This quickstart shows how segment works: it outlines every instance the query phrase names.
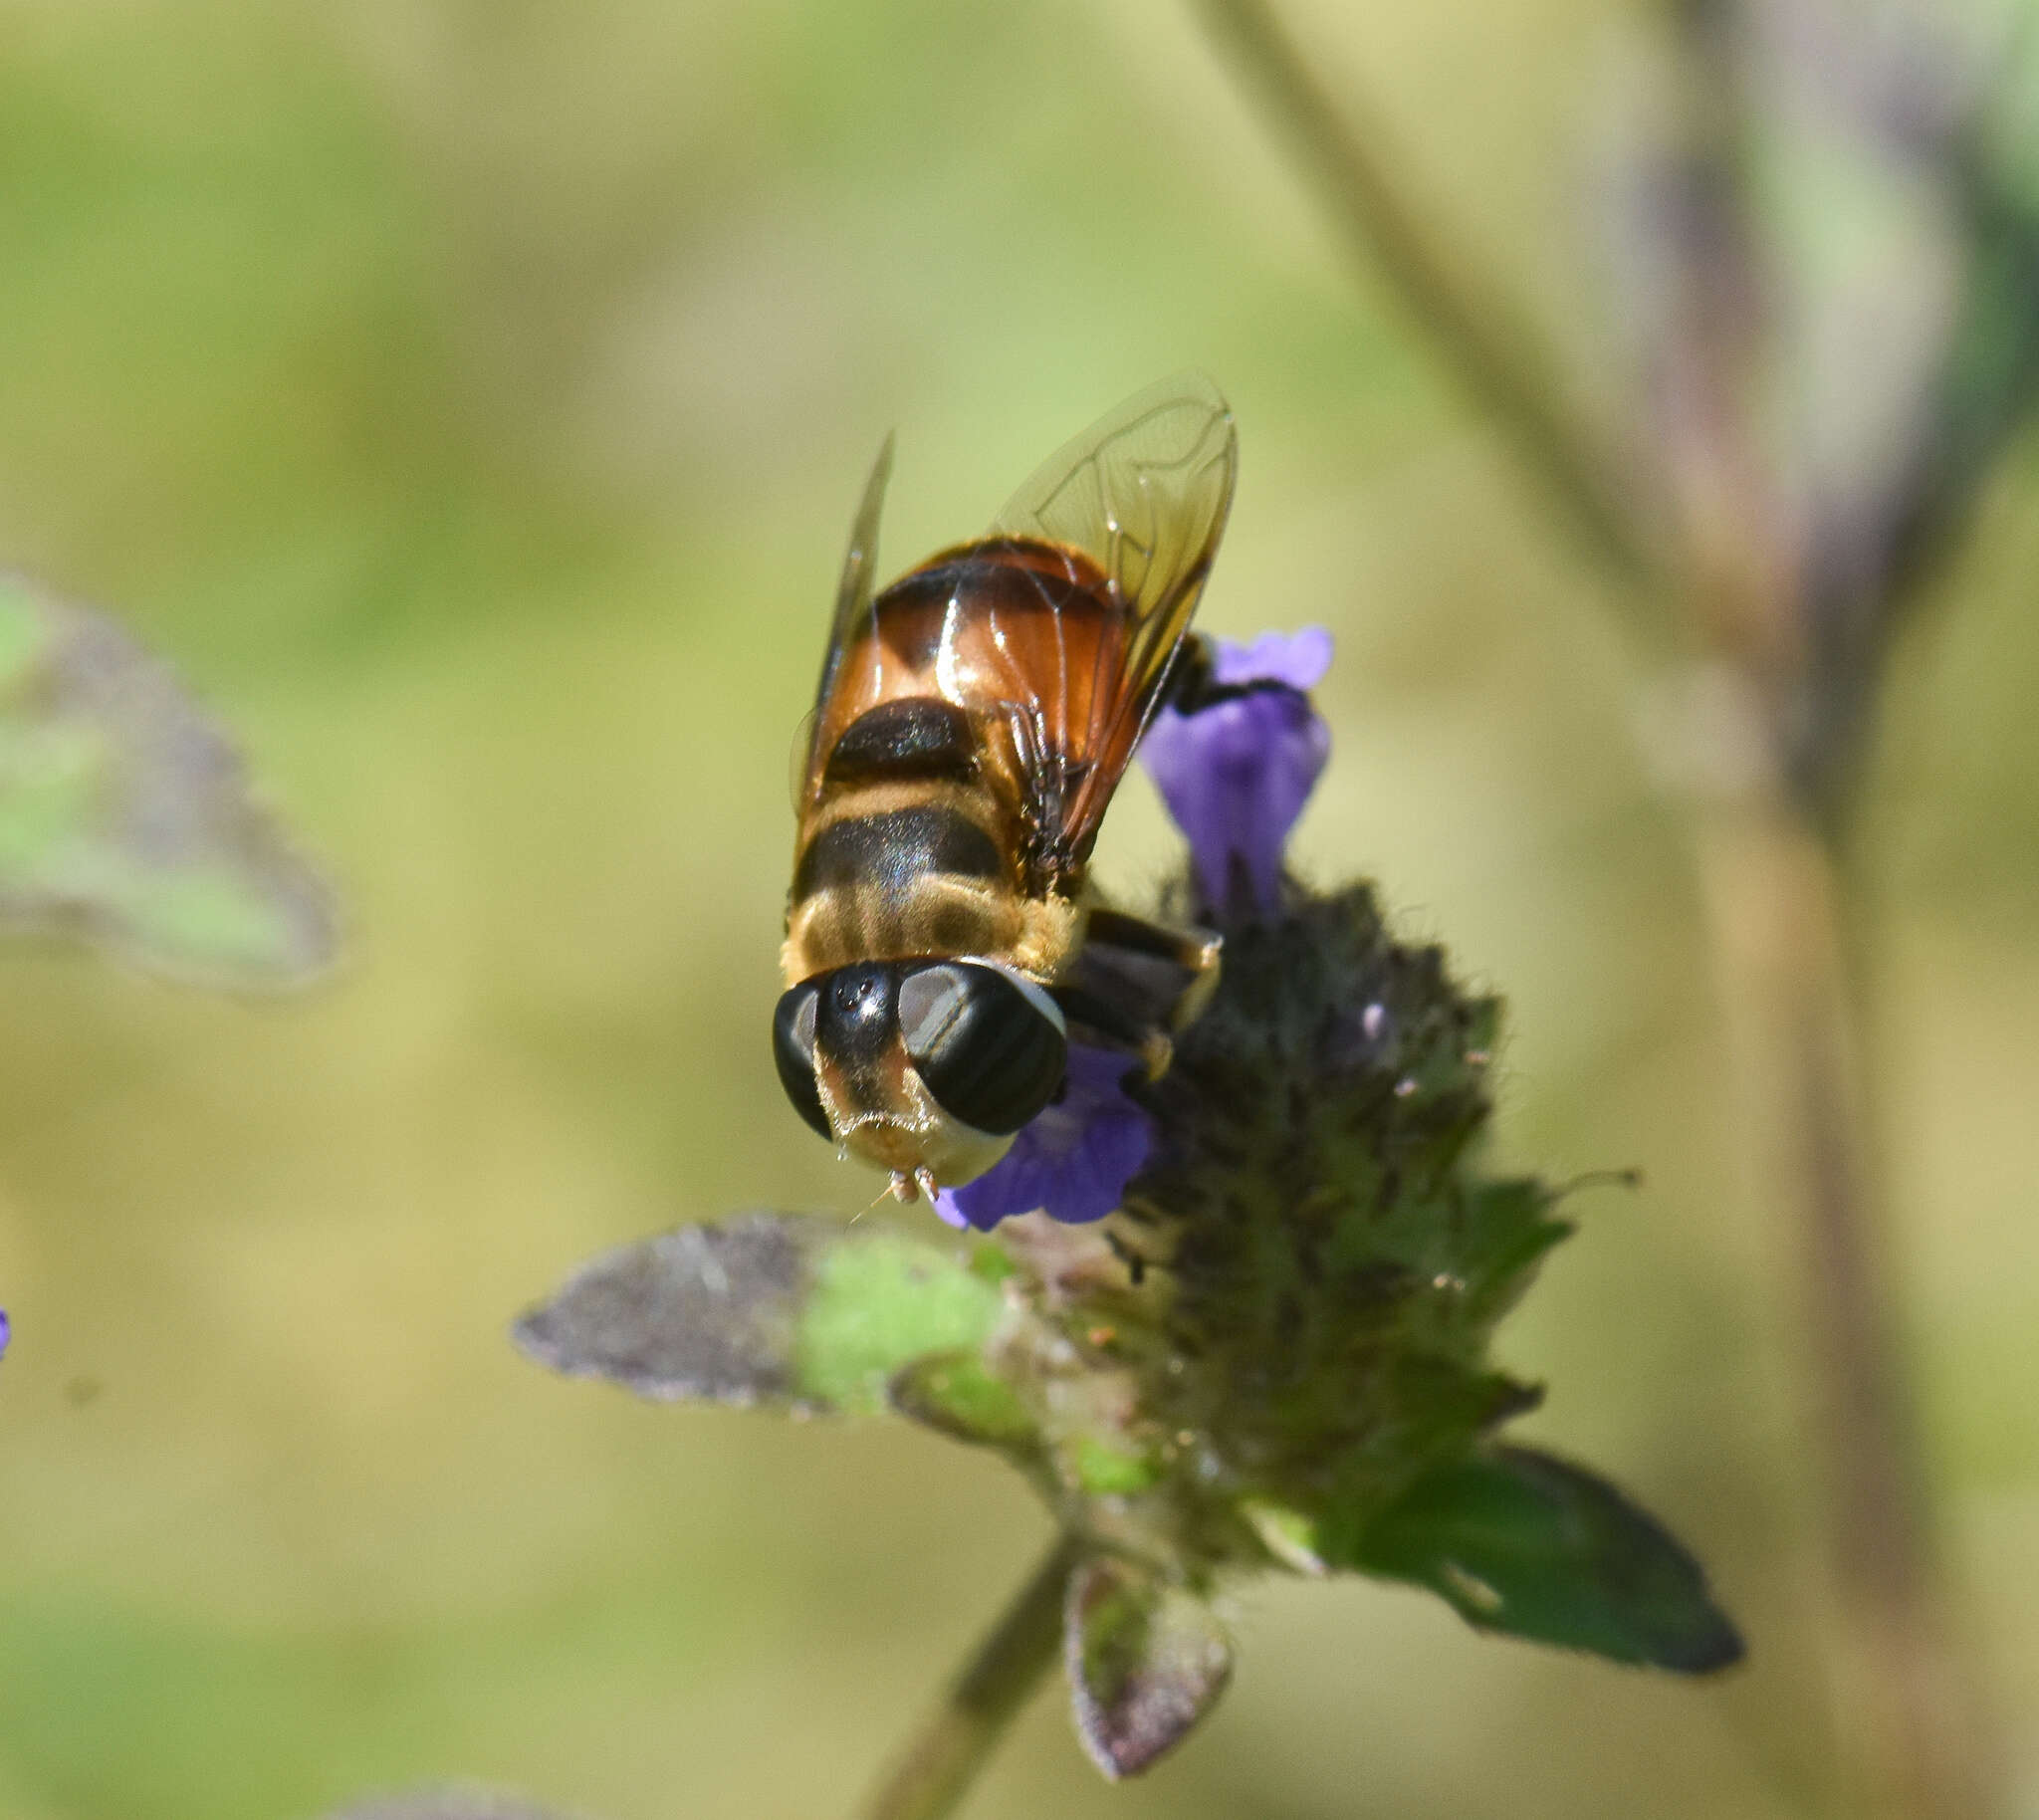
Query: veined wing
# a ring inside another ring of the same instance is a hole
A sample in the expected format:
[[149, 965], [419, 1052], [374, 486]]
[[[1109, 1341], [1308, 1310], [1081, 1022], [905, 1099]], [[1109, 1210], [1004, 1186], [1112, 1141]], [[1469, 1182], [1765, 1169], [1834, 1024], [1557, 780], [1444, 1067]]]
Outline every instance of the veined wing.
[[879, 523], [894, 456], [895, 437], [888, 434], [868, 475], [846, 553], [816, 694], [815, 707], [809, 718], [803, 775], [796, 780], [795, 804], [802, 802], [819, 785], [819, 761], [826, 755], [819, 748], [830, 699], [840, 684], [845, 654], [866, 628], [874, 590]]
[[921, 704], [944, 703], [965, 713], [986, 749], [1004, 748], [1020, 783], [1031, 840], [1026, 869], [1045, 885], [1066, 884], [1087, 858], [1102, 815], [1161, 694], [1215, 554], [1233, 492], [1237, 442], [1226, 402], [1207, 378], [1188, 374], [1137, 394], [1056, 454], [1015, 495], [988, 538], [939, 554], [872, 596], [877, 518], [889, 461], [889, 443], [867, 485], [843, 572], [807, 757], [803, 802], [818, 802], [844, 733], [860, 723], [882, 741], [892, 766], [966, 766], [966, 738]]
[[1230, 508], [1237, 469], [1237, 436], [1227, 401], [1207, 376], [1186, 372], [1136, 394], [1054, 455], [1019, 490], [995, 523], [993, 535], [1074, 554], [1085, 563], [1068, 565], [1072, 584], [1078, 569], [1093, 566], [1103, 581], [1107, 614], [1088, 637], [1071, 637], [1077, 623], [1065, 614], [1049, 615], [1059, 630], [1053, 670], [1031, 664], [1045, 725], [1063, 760], [1056, 846], [1076, 864], [1086, 858], [1105, 809], [1159, 699], [1211, 568]]

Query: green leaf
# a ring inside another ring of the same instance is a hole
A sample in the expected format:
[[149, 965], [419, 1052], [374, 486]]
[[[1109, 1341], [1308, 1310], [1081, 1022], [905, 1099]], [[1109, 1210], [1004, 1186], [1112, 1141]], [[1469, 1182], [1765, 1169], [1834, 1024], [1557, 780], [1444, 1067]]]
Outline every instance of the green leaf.
[[526, 1355], [565, 1374], [605, 1379], [650, 1398], [863, 1413], [887, 1408], [887, 1386], [902, 1367], [923, 1355], [981, 1348], [1004, 1308], [1000, 1290], [973, 1272], [955, 1245], [923, 1242], [873, 1226], [845, 1226], [804, 1216], [754, 1213], [720, 1225], [683, 1229], [603, 1254], [575, 1273], [554, 1298], [519, 1319], [512, 1336]]
[[962, 1350], [928, 1354], [910, 1362], [895, 1372], [887, 1390], [894, 1411], [952, 1438], [1009, 1452], [1036, 1453], [1040, 1441], [1035, 1423], [1012, 1388], [989, 1370], [979, 1350]]
[[1071, 1576], [1065, 1619], [1065, 1653], [1076, 1730], [1086, 1750], [1107, 1777], [1114, 1780], [1140, 1772], [1180, 1741], [1211, 1708], [1228, 1684], [1232, 1666], [1232, 1645], [1205, 1599], [1136, 1562], [1099, 1556], [1081, 1564]]
[[1572, 1465], [1530, 1450], [1496, 1446], [1432, 1472], [1365, 1527], [1354, 1545], [1327, 1553], [1330, 1564], [1424, 1585], [1444, 1596], [1473, 1627], [1689, 1674], [1713, 1672], [1739, 1660], [1744, 1649], [1732, 1625], [1712, 1603], [1701, 1567], [1664, 1528], [1606, 1481]]
[[277, 986], [297, 983], [326, 967], [337, 949], [336, 914], [330, 893], [256, 801], [238, 754], [163, 665], [143, 653], [111, 619], [52, 598], [20, 576], [0, 575], [0, 930], [81, 934], [158, 972], [220, 986]]
[[809, 1299], [799, 1320], [795, 1367], [802, 1395], [844, 1410], [877, 1411], [888, 1407], [887, 1385], [902, 1365], [922, 1355], [981, 1349], [1005, 1307], [1000, 1291], [969, 1267], [967, 1255], [953, 1242], [938, 1246], [880, 1230], [828, 1229], [839, 1237], [817, 1250]]

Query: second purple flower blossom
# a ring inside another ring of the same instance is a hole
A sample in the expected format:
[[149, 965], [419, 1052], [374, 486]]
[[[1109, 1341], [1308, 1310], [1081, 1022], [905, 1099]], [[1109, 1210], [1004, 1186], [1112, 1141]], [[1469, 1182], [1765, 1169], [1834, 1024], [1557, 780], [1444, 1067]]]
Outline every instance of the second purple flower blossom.
[[1329, 756], [1329, 732], [1305, 693], [1328, 671], [1333, 646], [1327, 629], [1309, 626], [1291, 635], [1268, 631], [1246, 647], [1217, 639], [1213, 668], [1220, 699], [1190, 715], [1167, 709], [1157, 716], [1140, 749], [1140, 757], [1188, 839], [1203, 901], [1216, 915], [1234, 916], [1254, 908], [1268, 916], [1279, 910], [1282, 858], [1287, 839]]
[[1154, 1142], [1154, 1121], [1121, 1090], [1122, 1080], [1135, 1063], [1126, 1055], [1080, 1045], [1071, 1047], [1063, 1096], [1020, 1130], [1008, 1154], [986, 1174], [958, 1188], [938, 1191], [934, 1206], [939, 1216], [954, 1227], [989, 1231], [1005, 1218], [1039, 1210], [1067, 1224], [1084, 1224], [1104, 1218], [1118, 1206], [1126, 1185], [1147, 1162]]
[[[1304, 693], [1324, 676], [1333, 653], [1329, 631], [1311, 626], [1291, 635], [1268, 632], [1245, 647], [1218, 639], [1212, 667], [1219, 698], [1190, 715], [1165, 710], [1149, 729], [1139, 754], [1188, 841], [1202, 902], [1218, 920], [1278, 913], [1284, 845], [1328, 757], [1329, 732]], [[1127, 1185], [1148, 1162], [1155, 1139], [1154, 1120], [1122, 1090], [1130, 1058], [1103, 1050], [1072, 1047], [1063, 1097], [1020, 1131], [1002, 1162], [970, 1184], [938, 1193], [935, 1211], [951, 1226], [989, 1231], [1006, 1218], [1037, 1210], [1070, 1225], [1100, 1220], [1120, 1205]]]

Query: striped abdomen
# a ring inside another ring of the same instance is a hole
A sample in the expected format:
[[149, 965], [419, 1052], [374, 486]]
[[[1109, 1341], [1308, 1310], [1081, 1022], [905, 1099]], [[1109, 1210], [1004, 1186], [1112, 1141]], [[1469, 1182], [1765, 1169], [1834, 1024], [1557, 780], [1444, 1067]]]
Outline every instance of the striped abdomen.
[[790, 903], [785, 968], [790, 983], [849, 961], [968, 955], [1002, 958], [1042, 980], [1056, 976], [1076, 936], [1083, 857], [1062, 840], [1071, 796], [1097, 765], [1095, 742], [1109, 706], [1125, 619], [1094, 565], [1075, 551], [997, 538], [939, 556], [886, 588], [831, 660], [817, 721]]
[[868, 709], [845, 729], [826, 758], [815, 808], [801, 830], [789, 908], [788, 975], [793, 980], [853, 961], [960, 955], [1003, 955], [1020, 943], [1026, 920], [1013, 855], [1013, 816], [984, 771], [977, 732], [968, 711], [934, 696], [896, 698]]

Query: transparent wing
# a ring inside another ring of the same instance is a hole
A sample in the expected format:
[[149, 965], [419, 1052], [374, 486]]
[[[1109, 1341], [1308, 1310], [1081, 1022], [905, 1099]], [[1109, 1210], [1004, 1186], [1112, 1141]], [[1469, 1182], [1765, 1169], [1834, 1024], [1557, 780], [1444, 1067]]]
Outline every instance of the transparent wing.
[[814, 740], [818, 737], [826, 706], [838, 680], [846, 649], [858, 638], [868, 618], [874, 590], [879, 524], [894, 457], [895, 437], [888, 434], [867, 477], [845, 558], [817, 690], [815, 711], [807, 718], [804, 776], [796, 781], [795, 801], [802, 799], [811, 784], [815, 767]]
[[1083, 754], [1082, 774], [1071, 778], [1060, 808], [1062, 850], [1079, 858], [1086, 853], [1108, 802], [1157, 704], [1203, 587], [1230, 512], [1237, 467], [1237, 436], [1228, 403], [1210, 378], [1191, 371], [1137, 393], [1050, 458], [1020, 488], [995, 522], [993, 535], [1078, 551], [1103, 573], [1117, 621], [1111, 635], [1086, 641], [1068, 657], [1088, 674], [1066, 674], [1047, 719], [1067, 721], [1067, 750]]
[[1052, 888], [1068, 888], [1089, 852], [1100, 819], [1163, 691], [1222, 534], [1235, 480], [1236, 440], [1228, 406], [1209, 380], [1191, 373], [1165, 382], [1127, 401], [1037, 469], [983, 539], [939, 553], [873, 596], [877, 520], [890, 458], [889, 442], [871, 473], [845, 562], [799, 797], [803, 813], [825, 793], [825, 762], [847, 729], [873, 709], [892, 701], [940, 698], [969, 712], [992, 770], [1014, 778], [1031, 829], [1024, 864]]

